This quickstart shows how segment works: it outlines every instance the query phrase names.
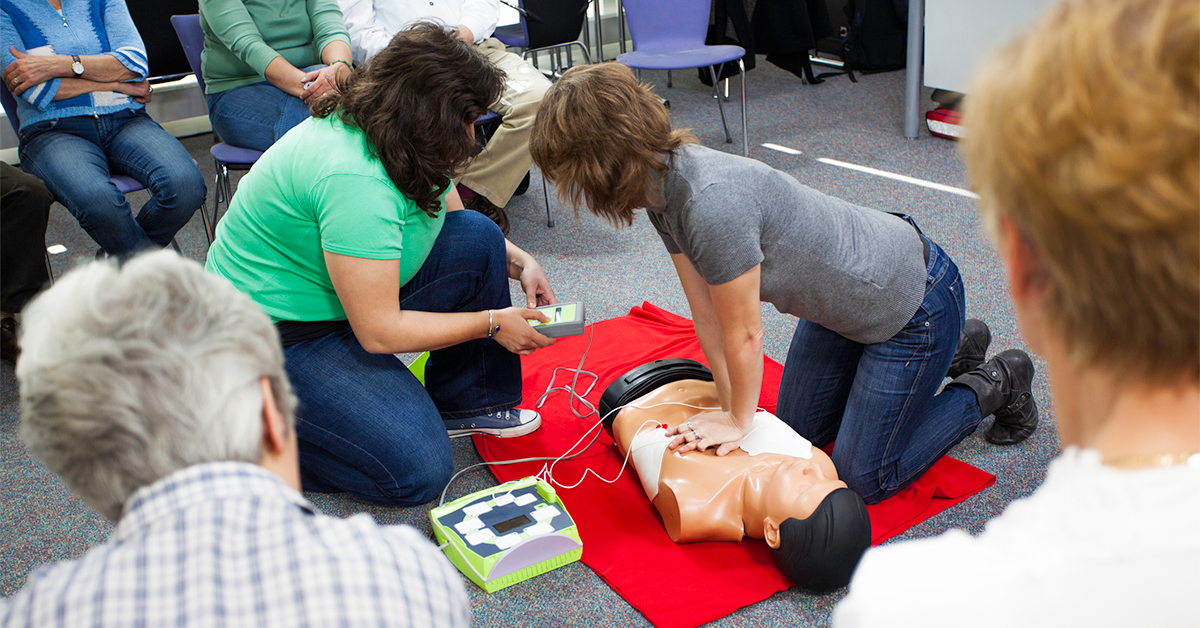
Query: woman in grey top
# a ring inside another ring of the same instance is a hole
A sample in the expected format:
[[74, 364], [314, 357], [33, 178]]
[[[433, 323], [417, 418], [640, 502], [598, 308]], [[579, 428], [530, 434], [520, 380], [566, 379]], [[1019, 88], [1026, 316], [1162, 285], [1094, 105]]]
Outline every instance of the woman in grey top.
[[[1034, 367], [1025, 352], [1010, 349], [983, 363], [990, 335], [980, 320], [964, 325], [963, 285], [956, 264], [907, 217], [859, 207], [811, 189], [760, 162], [700, 147], [689, 133], [671, 130], [668, 114], [657, 97], [622, 64], [603, 64], [572, 69], [549, 90], [538, 113], [531, 145], [536, 163], [567, 197], [617, 225], [631, 225], [635, 208], [645, 207], [673, 261], [689, 303], [698, 338], [717, 382], [722, 410], [704, 413], [671, 431], [671, 447], [681, 452], [713, 448], [718, 456], [737, 448], [757, 406], [762, 380], [761, 300], [800, 319], [787, 357], [777, 409], [780, 418], [819, 447], [837, 439], [833, 459], [842, 479], [871, 504], [902, 490], [993, 413], [996, 419], [986, 436], [994, 443], [1013, 444], [1029, 436], [1037, 425], [1037, 410], [1030, 391]], [[939, 394], [935, 394], [947, 374], [956, 378]]]

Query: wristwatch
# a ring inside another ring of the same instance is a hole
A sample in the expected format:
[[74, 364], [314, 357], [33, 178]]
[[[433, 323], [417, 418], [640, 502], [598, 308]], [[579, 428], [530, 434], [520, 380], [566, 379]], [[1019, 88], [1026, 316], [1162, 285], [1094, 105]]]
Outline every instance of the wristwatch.
[[75, 77], [81, 76], [84, 72], [84, 67], [78, 55], [71, 55], [72, 60], [73, 62], [71, 67]]

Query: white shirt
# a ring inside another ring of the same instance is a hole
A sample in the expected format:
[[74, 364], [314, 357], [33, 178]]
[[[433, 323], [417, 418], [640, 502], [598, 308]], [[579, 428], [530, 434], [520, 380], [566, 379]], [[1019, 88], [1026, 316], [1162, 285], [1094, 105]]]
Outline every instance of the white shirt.
[[417, 21], [434, 21], [442, 24], [448, 29], [463, 25], [473, 33], [477, 44], [491, 36], [498, 22], [501, 9], [500, 0], [338, 0], [346, 27], [350, 35], [354, 64], [361, 64], [387, 46], [396, 33], [405, 30]]
[[838, 628], [877, 626], [930, 628], [942, 626], [1003, 627], [1062, 626], [1111, 627], [1152, 626], [1157, 628], [1200, 627], [1200, 454], [1182, 465], [1128, 471], [1102, 465], [1099, 452], [1069, 448], [1049, 468], [1044, 484], [1029, 497], [1013, 502], [1003, 514], [992, 521], [977, 538], [957, 529], [936, 537], [869, 549], [850, 583], [850, 593], [835, 610], [832, 623]]
[[346, 519], [321, 515], [301, 495], [256, 464], [223, 462], [191, 466], [134, 493], [109, 540], [77, 560], [41, 567], [29, 576], [28, 584], [9, 601], [0, 600], [0, 626], [269, 626], [292, 627], [355, 626], [468, 627], [470, 611], [461, 576], [435, 546], [410, 526], [379, 526], [365, 513]]

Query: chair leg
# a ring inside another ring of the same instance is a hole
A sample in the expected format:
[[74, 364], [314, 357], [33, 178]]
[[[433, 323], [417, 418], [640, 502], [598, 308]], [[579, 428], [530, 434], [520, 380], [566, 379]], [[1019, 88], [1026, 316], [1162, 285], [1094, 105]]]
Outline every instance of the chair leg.
[[53, 285], [55, 279], [49, 252], [45, 250], [45, 262], [49, 280], [49, 284]]
[[625, 13], [623, 3], [619, 0], [618, 1], [618, 20], [620, 28], [619, 52], [623, 55], [626, 51], [626, 30]]
[[[231, 202], [233, 193], [232, 191], [228, 167], [223, 162], [218, 170], [218, 175], [221, 181], [221, 185], [223, 190], [222, 199], [227, 208]], [[215, 206], [212, 216], [212, 223], [215, 239], [215, 230], [219, 220], [219, 206]]]
[[672, 88], [672, 72], [671, 70], [667, 70], [667, 76], [666, 80], [667, 88]]
[[[209, 245], [211, 246], [213, 242], [213, 230], [210, 221], [207, 207], [202, 205], [199, 210], [202, 220], [205, 235]], [[219, 194], [219, 188], [214, 181], [214, 188], [212, 192], [214, 204], [217, 195]]]
[[215, 240], [215, 217], [224, 193], [224, 189], [221, 183], [221, 163], [214, 158], [214, 168], [215, 172], [214, 181], [214, 190], [213, 194], [211, 212], [204, 217], [204, 221], [206, 230], [206, 236], [208, 237], [210, 244]]
[[745, 72], [743, 60], [739, 59], [738, 62], [740, 78], [741, 78], [741, 109], [743, 140], [743, 155], [748, 157], [748, 142], [747, 119], [746, 99]]
[[544, 171], [541, 175], [547, 219], [547, 227], [552, 229], [555, 225], [552, 216], [550, 202], [548, 194], [548, 189]]
[[588, 50], [584, 45], [579, 42], [572, 42], [568, 45], [578, 45], [583, 53], [585, 59], [585, 63], [591, 64], [591, 59]]
[[729, 103], [729, 79], [727, 78], [723, 80], [724, 90], [724, 101]]
[[[728, 128], [722, 100], [718, 95], [717, 101], [726, 138], [726, 143], [732, 143], [732, 139]], [[719, 83], [716, 77], [716, 73], [714, 67], [709, 65], [709, 70], [714, 86], [717, 87]]]
[[172, 247], [176, 253], [182, 255], [182, 251], [177, 239], [173, 237], [171, 243]]

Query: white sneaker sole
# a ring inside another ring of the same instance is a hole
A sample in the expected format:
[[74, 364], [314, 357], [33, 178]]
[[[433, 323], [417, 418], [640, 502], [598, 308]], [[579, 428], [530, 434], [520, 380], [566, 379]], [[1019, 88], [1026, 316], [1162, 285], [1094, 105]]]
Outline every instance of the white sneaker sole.
[[477, 434], [491, 435], [501, 438], [510, 438], [522, 436], [531, 433], [539, 428], [541, 423], [541, 417], [539, 413], [532, 421], [527, 423], [508, 428], [465, 428], [454, 430], [448, 430], [449, 438], [455, 438]]

